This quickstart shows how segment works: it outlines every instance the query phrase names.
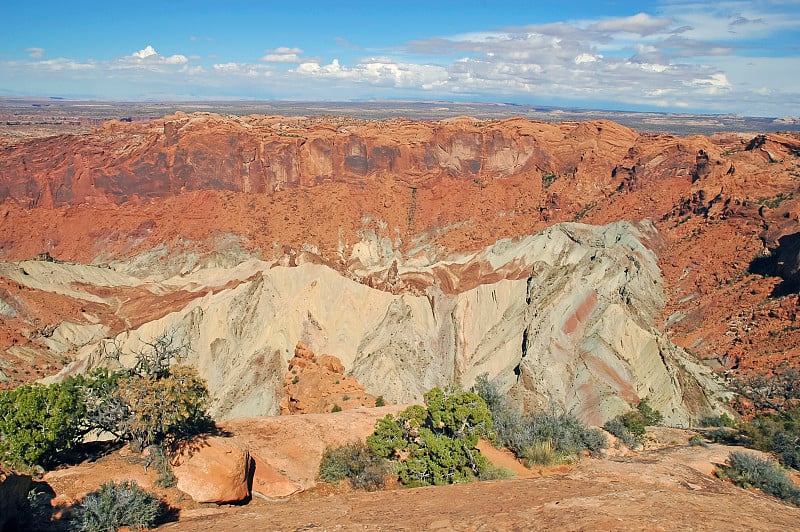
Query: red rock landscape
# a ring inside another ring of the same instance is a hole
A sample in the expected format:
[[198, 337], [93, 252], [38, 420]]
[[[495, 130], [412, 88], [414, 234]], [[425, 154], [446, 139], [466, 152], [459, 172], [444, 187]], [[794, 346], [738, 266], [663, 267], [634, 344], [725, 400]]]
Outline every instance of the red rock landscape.
[[[8, 388], [43, 377], [79, 372], [100, 365], [101, 342], [110, 338], [129, 348], [169, 327], [182, 327], [197, 352], [192, 361], [216, 394], [214, 407], [253, 459], [264, 487], [274, 482], [281, 497], [311, 487], [323, 440], [344, 443], [324, 421], [313, 422], [324, 435], [295, 460], [313, 464], [311, 479], [250, 434], [239, 419], [257, 415], [327, 413], [335, 406], [361, 413], [353, 433], [365, 437], [375, 419], [362, 420], [380, 395], [400, 403], [441, 382], [470, 385], [481, 370], [518, 380], [506, 387], [527, 408], [542, 404], [538, 391], [552, 376], [536, 374], [536, 363], [520, 361], [535, 334], [553, 334], [553, 350], [571, 355], [610, 391], [599, 393], [590, 380], [573, 382], [581, 417], [599, 425], [620, 407], [609, 398], [631, 405], [649, 394], [678, 424], [718, 407], [709, 376], [763, 374], [783, 363], [800, 366], [798, 247], [800, 240], [800, 137], [796, 134], [718, 134], [708, 137], [640, 133], [610, 121], [547, 123], [521, 119], [481, 120], [465, 117], [434, 122], [399, 119], [372, 121], [339, 117], [229, 116], [179, 113], [146, 123], [109, 122], [87, 134], [0, 140], [0, 386]], [[761, 527], [766, 513], [777, 530], [799, 522], [796, 510], [695, 471], [688, 448], [663, 442], [665, 450], [608, 461], [589, 460], [557, 476], [371, 495], [309, 491], [280, 504], [253, 499], [251, 512], [190, 510], [172, 529], [341, 527], [372, 526], [395, 529], [515, 529], [537, 527], [664, 530], [701, 523], [700, 529]], [[580, 254], [572, 248], [557, 248], [560, 265], [510, 249], [539, 232], [546, 241], [538, 251], [573, 239], [593, 269], [608, 263], [607, 279], [623, 279], [615, 298], [580, 283], [590, 276], [567, 258]], [[649, 356], [665, 366], [626, 368], [585, 346], [602, 333], [600, 325], [620, 327], [618, 352], [627, 353], [639, 342], [655, 346]], [[556, 307], [531, 308], [532, 290], [556, 290], [558, 270], [577, 272], [563, 313], [535, 330], [530, 314]], [[481, 307], [494, 305], [500, 317], [481, 339], [469, 324], [486, 321]], [[625, 277], [650, 284], [650, 303], [640, 305]], [[705, 365], [688, 376], [672, 370], [690, 359]], [[518, 332], [502, 330], [513, 312], [527, 320]], [[484, 354], [522, 350], [514, 363]], [[458, 354], [447, 360], [425, 359], [428, 353]], [[644, 379], [659, 370], [670, 385]], [[524, 292], [502, 288], [528, 284]], [[670, 359], [673, 348], [687, 357]]]
[[[330, 118], [292, 119], [256, 116], [238, 118], [201, 114], [170, 116], [147, 125], [110, 123], [88, 135], [6, 141], [2, 148], [0, 253], [5, 260], [19, 260], [47, 252], [57, 260], [86, 263], [128, 257], [162, 244], [175, 251], [187, 247], [210, 253], [219, 235], [235, 234], [247, 249], [291, 262], [305, 254], [342, 270], [348, 260], [347, 249], [359, 241], [359, 232], [370, 229], [400, 240], [399, 249], [407, 253], [421, 240], [444, 253], [473, 251], [503, 238], [533, 233], [557, 222], [576, 220], [599, 225], [620, 219], [651, 219], [660, 232], [655, 247], [668, 285], [664, 324], [674, 341], [705, 359], [717, 360], [725, 367], [753, 368], [796, 357], [795, 296], [768, 297], [781, 279], [750, 274], [748, 265], [797, 230], [796, 186], [800, 140], [792, 136], [744, 134], [684, 138], [667, 135], [644, 135], [607, 121], [553, 124], [521, 120], [481, 121], [466, 118], [435, 123], [394, 120], [373, 122]], [[16, 318], [52, 326], [60, 317], [36, 306], [37, 296], [10, 285], [5, 300], [19, 300], [16, 317], [4, 317], [3, 346], [22, 341]]]

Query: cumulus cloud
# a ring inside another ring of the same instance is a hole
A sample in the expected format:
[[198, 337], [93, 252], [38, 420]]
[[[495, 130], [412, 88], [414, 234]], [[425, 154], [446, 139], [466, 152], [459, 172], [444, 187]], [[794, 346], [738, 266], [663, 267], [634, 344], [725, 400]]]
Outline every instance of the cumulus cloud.
[[144, 49], [138, 51], [131, 54], [133, 58], [134, 57], [142, 59], [158, 54], [155, 50], [151, 45], [147, 45]]
[[348, 67], [342, 66], [338, 59], [333, 59], [331, 63], [324, 65], [317, 62], [303, 62], [290, 72], [297, 76], [306, 78], [346, 80], [354, 83], [397, 88], [415, 88], [424, 91], [443, 86], [448, 78], [448, 73], [446, 68], [440, 66], [397, 62], [387, 58], [369, 58], [361, 60], [352, 66]]
[[35, 59], [39, 59], [43, 57], [45, 53], [45, 49], [38, 47], [30, 47], [25, 49], [29, 57]]
[[130, 57], [138, 60], [147, 61], [151, 63], [157, 63], [170, 65], [183, 64], [187, 63], [188, 59], [186, 56], [179, 54], [168, 56], [163, 56], [157, 53], [155, 49], [151, 45], [147, 45], [144, 49], [132, 53]]

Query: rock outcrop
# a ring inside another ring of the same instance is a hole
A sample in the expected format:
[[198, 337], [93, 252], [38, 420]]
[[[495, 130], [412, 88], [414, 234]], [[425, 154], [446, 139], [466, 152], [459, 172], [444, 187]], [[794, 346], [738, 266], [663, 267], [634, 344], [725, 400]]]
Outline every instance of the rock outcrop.
[[376, 406], [378, 398], [367, 393], [355, 378], [345, 375], [345, 367], [336, 356], [325, 354], [317, 355], [302, 342], [298, 342], [294, 350], [294, 357], [289, 362], [289, 369], [284, 378], [284, 386], [285, 394], [280, 403], [280, 415], [319, 413], [347, 410], [365, 406]]

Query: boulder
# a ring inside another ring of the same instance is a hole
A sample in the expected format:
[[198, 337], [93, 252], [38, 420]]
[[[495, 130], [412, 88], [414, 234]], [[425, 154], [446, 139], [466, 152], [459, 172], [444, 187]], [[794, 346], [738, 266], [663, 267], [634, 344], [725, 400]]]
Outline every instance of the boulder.
[[187, 494], [196, 502], [223, 504], [241, 502], [249, 498], [252, 463], [248, 450], [222, 437], [209, 437], [196, 440], [183, 448], [173, 462], [178, 489]]
[[302, 486], [277, 470], [264, 459], [254, 453], [252, 457], [255, 465], [252, 484], [253, 493], [256, 493], [268, 498], [280, 498], [287, 497], [302, 490]]

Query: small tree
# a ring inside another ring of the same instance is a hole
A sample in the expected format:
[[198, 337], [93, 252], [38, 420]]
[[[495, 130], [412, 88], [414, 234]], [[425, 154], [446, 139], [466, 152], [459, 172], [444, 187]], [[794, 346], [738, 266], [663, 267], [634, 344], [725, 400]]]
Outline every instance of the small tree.
[[[46, 385], [25, 385], [13, 390], [0, 392], [0, 463], [21, 468], [35, 466], [49, 467], [58, 462], [59, 454], [82, 442], [85, 435], [92, 431], [104, 431], [121, 440], [130, 440], [135, 451], [149, 445], [171, 445], [181, 439], [215, 429], [207, 413], [208, 391], [206, 384], [194, 368], [169, 363], [180, 360], [187, 347], [174, 341], [174, 333], [168, 333], [149, 343], [137, 353], [137, 362], [131, 370], [98, 369], [86, 375], [66, 378], [62, 383]], [[105, 354], [119, 359], [120, 354], [118, 344], [113, 344], [116, 350]]]
[[204, 381], [200, 378], [195, 369], [187, 366], [173, 366], [165, 376], [134, 376], [121, 380], [118, 391], [121, 402], [129, 408], [130, 416], [122, 422], [123, 433], [142, 447], [156, 444], [171, 443], [209, 428], [212, 422], [206, 412], [208, 397], [208, 391]]
[[[120, 439], [131, 441], [133, 450], [138, 451], [149, 445], [171, 445], [184, 438], [213, 429], [213, 423], [206, 411], [209, 396], [206, 384], [194, 368], [179, 363], [185, 356], [189, 348], [185, 341], [178, 341], [176, 331], [171, 330], [144, 344], [136, 354], [136, 362], [132, 368], [111, 373], [107, 370], [97, 370], [85, 382], [88, 410], [87, 422], [91, 427], [109, 432]], [[108, 343], [104, 349], [107, 357], [118, 360], [121, 356], [121, 349], [117, 343]]]
[[408, 486], [437, 485], [464, 482], [477, 477], [488, 467], [488, 462], [475, 447], [480, 436], [489, 436], [492, 429], [491, 414], [483, 400], [473, 392], [462, 392], [452, 388], [434, 388], [424, 395], [428, 408], [417, 405], [407, 408], [395, 418], [390, 414], [377, 422], [375, 431], [367, 439], [367, 443], [378, 456], [394, 460], [395, 468], [401, 482]]
[[790, 417], [789, 412], [795, 407], [800, 406], [800, 372], [796, 369], [785, 364], [774, 369], [771, 374], [757, 374], [739, 377], [731, 381], [731, 385], [735, 392], [746, 401], [751, 403], [756, 412], [762, 414], [775, 414], [785, 417]]

